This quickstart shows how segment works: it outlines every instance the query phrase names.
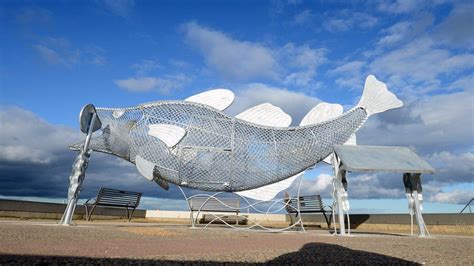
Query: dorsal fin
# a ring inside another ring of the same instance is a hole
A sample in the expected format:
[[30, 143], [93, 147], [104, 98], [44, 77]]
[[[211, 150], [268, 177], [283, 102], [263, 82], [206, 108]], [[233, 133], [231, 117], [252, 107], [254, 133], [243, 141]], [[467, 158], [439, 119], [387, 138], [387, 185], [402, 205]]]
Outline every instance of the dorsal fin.
[[301, 120], [300, 126], [303, 126], [323, 122], [331, 119], [337, 117], [343, 113], [343, 108], [341, 105], [337, 104], [332, 104], [324, 102], [321, 102], [308, 112], [305, 117]]
[[207, 105], [221, 111], [225, 110], [227, 107], [231, 105], [234, 100], [234, 94], [232, 91], [225, 89], [216, 89], [200, 93], [187, 98], [185, 101], [198, 103]]
[[272, 199], [281, 191], [287, 188], [299, 177], [304, 174], [304, 171], [300, 173], [281, 181], [268, 185], [253, 189], [249, 190], [236, 192], [236, 194], [249, 198], [262, 201], [268, 201]]
[[148, 134], [155, 137], [160, 139], [162, 141], [170, 148], [174, 146], [185, 136], [186, 132], [187, 131], [183, 128], [178, 126], [166, 124], [150, 124], [149, 127]]
[[264, 103], [259, 105], [258, 105], [246, 110], [235, 116], [237, 118], [253, 123], [265, 126], [282, 127], [287, 127], [291, 124], [292, 118], [287, 114], [280, 108], [273, 105], [269, 103]]

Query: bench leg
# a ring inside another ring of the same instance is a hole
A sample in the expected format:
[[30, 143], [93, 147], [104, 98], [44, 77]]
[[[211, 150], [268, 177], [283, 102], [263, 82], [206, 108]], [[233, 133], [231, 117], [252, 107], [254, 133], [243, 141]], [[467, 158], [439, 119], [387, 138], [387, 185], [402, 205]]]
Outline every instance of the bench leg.
[[192, 209], [190, 212], [190, 219], [192, 228], [196, 227], [195, 226], [194, 218]]
[[323, 215], [326, 221], [328, 228], [330, 228], [331, 222], [329, 218], [329, 221], [325, 212], [322, 212]]
[[89, 212], [88, 207], [88, 205], [86, 204], [83, 206], [85, 207], [86, 221], [88, 221]]
[[293, 217], [291, 213], [289, 213], [290, 223], [289, 227], [290, 226], [292, 226], [294, 224]]
[[91, 217], [94, 210], [96, 206], [96, 204], [94, 204], [91, 209], [88, 215], [86, 213], [86, 219], [87, 221], [91, 221]]
[[130, 212], [130, 214], [128, 209], [127, 207], [128, 222], [129, 221], [130, 222], [133, 216], [133, 214], [136, 208], [133, 208]]

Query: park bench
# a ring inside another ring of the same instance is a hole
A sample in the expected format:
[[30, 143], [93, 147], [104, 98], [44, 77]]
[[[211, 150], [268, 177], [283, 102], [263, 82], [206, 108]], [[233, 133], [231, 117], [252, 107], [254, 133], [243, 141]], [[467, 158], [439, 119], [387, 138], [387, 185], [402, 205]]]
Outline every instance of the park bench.
[[[294, 221], [292, 215], [293, 213], [296, 219], [302, 217], [298, 217], [298, 203], [299, 201], [299, 213], [301, 214], [322, 213], [326, 221], [328, 228], [330, 228], [331, 220], [331, 214], [329, 220], [325, 212], [331, 213], [332, 211], [326, 209], [320, 196], [321, 195], [310, 195], [306, 196], [300, 196], [298, 201], [298, 198], [289, 198], [287, 204], [286, 209], [289, 215], [291, 223], [290, 225], [294, 225]], [[332, 207], [326, 206], [330, 209]]]
[[107, 188], [101, 187], [96, 197], [88, 200], [84, 204], [86, 212], [86, 217], [87, 221], [90, 221], [92, 213], [97, 206], [111, 207], [118, 208], [125, 208], [126, 210], [128, 221], [130, 221], [136, 208], [138, 207], [142, 194], [143, 193], [136, 192], [126, 191]]
[[[236, 198], [226, 198], [218, 199], [210, 197], [204, 196], [199, 196], [195, 197], [188, 198], [188, 203], [190, 210], [190, 218], [193, 228], [197, 221], [199, 213], [210, 212], [235, 213], [235, 223], [238, 224], [241, 219], [239, 219], [240, 207], [240, 199]], [[211, 220], [209, 222], [214, 220], [215, 221], [220, 219], [214, 219], [218, 217], [223, 220], [228, 220], [230, 216], [223, 215], [219, 216], [214, 214], [211, 214], [206, 217], [204, 213], [201, 222], [205, 222], [208, 220], [207, 217], [211, 216]], [[198, 212], [195, 218], [194, 216], [194, 212]]]

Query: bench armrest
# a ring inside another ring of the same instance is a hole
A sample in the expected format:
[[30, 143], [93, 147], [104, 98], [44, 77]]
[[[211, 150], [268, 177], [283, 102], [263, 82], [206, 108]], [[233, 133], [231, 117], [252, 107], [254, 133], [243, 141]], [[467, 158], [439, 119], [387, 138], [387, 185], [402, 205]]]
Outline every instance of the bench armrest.
[[95, 202], [91, 203], [90, 204], [94, 204], [96, 202], [96, 198], [91, 198], [87, 200], [84, 204], [85, 205], [86, 205], [90, 203], [88, 202], [92, 200]]

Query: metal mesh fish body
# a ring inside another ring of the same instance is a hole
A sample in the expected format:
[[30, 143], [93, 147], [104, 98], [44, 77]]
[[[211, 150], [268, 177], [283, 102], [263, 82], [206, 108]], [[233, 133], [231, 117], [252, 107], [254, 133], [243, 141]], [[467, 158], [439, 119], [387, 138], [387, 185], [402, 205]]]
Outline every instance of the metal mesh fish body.
[[[128, 109], [119, 117], [114, 115], [114, 109], [97, 108], [98, 113], [103, 125], [110, 125], [111, 130], [126, 127], [129, 136], [117, 137], [103, 148], [109, 153], [115, 154], [114, 150], [123, 150], [124, 142], [129, 146], [129, 154], [121, 157], [133, 162], [137, 154], [155, 164], [154, 174], [172, 183], [192, 188], [211, 191], [236, 191], [247, 190], [283, 180], [312, 166], [328, 156], [333, 150], [333, 145], [342, 144], [365, 122], [367, 115], [365, 109], [358, 107], [335, 119], [321, 123], [302, 127], [280, 128], [261, 126], [237, 119], [204, 105], [180, 101], [178, 102], [159, 102]], [[169, 148], [159, 139], [148, 134], [149, 124], [170, 124], [186, 128], [186, 134], [176, 146]], [[110, 147], [115, 145], [123, 147]]]

